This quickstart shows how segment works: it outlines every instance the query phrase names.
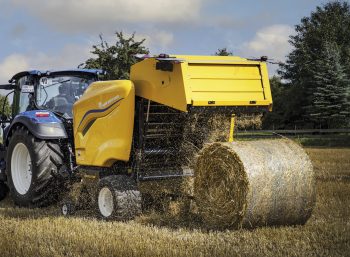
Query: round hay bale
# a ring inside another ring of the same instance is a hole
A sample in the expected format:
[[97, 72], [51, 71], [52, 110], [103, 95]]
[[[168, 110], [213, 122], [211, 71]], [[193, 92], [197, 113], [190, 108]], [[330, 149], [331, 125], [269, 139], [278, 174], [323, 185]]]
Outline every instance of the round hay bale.
[[213, 143], [207, 145], [200, 151], [195, 168], [194, 194], [200, 214], [209, 228], [218, 229], [249, 227], [249, 228], [266, 225], [281, 225], [304, 224], [310, 216], [315, 203], [315, 183], [313, 169], [310, 159], [302, 148], [291, 140], [272, 140], [244, 141], [228, 143]]

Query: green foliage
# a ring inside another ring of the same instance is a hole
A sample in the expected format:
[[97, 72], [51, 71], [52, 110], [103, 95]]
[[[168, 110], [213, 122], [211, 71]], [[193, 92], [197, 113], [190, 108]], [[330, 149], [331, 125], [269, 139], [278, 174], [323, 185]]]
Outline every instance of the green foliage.
[[297, 122], [299, 113], [295, 111], [294, 105], [300, 104], [299, 100], [302, 96], [303, 92], [298, 90], [289, 83], [283, 83], [280, 77], [275, 76], [270, 79], [270, 85], [272, 94], [273, 102], [273, 108], [272, 112], [266, 113], [263, 119], [262, 124], [263, 129], [282, 129], [295, 128], [295, 126], [300, 128], [305, 125], [301, 121]]
[[226, 48], [219, 48], [215, 54], [217, 56], [232, 56], [233, 54], [232, 52], [228, 51], [229, 50], [225, 47]]
[[294, 49], [288, 56], [285, 64], [281, 65], [280, 70], [280, 74], [285, 81], [288, 81], [288, 91], [285, 97], [286, 105], [286, 113], [287, 117], [285, 125], [292, 124], [308, 124], [312, 123], [315, 128], [324, 125], [334, 127], [342, 127], [349, 123], [349, 115], [347, 115], [350, 91], [350, 85], [349, 81], [350, 75], [350, 5], [346, 2], [335, 1], [327, 3], [322, 7], [317, 7], [315, 12], [311, 13], [310, 17], [304, 17], [299, 25], [295, 26], [296, 34], [289, 39]]
[[138, 54], [145, 54], [149, 53], [148, 49], [143, 45], [145, 39], [138, 41], [135, 38], [135, 33], [128, 38], [125, 37], [122, 32], [115, 32], [117, 39], [115, 45], [109, 45], [103, 38], [100, 34], [100, 44], [94, 45], [92, 46], [93, 50], [90, 52], [97, 57], [90, 58], [84, 63], [78, 67], [97, 69], [101, 69], [107, 72], [107, 75], [103, 78], [107, 80], [118, 79], [129, 79], [130, 68], [133, 64], [137, 62], [135, 55]]
[[[6, 96], [0, 95], [0, 114], [3, 114], [4, 114], [9, 117], [11, 114], [11, 107], [7, 98], [6, 100], [5, 97]], [[3, 106], [5, 100], [4, 112], [4, 113], [3, 112], [3, 108], [2, 110]]]
[[265, 129], [282, 129], [286, 121], [286, 117], [285, 99], [287, 90], [286, 86], [282, 83], [280, 78], [276, 76], [273, 76], [270, 80], [270, 85], [272, 94], [273, 102], [273, 111], [269, 113], [267, 113], [264, 117], [262, 127]]
[[350, 104], [347, 97], [347, 91], [350, 81], [345, 71], [345, 67], [341, 64], [340, 49], [337, 44], [325, 42], [317, 60], [315, 60], [314, 64], [310, 70], [313, 82], [308, 89], [309, 105], [305, 107], [308, 118], [313, 121], [327, 128], [338, 127], [347, 127], [349, 121], [347, 118], [350, 114]]

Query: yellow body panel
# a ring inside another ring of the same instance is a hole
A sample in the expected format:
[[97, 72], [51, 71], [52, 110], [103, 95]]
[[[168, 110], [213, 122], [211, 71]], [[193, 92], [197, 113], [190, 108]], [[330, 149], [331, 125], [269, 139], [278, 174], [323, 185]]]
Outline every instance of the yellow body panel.
[[196, 106], [254, 106], [265, 107], [271, 109], [272, 104], [272, 100], [266, 63], [258, 61], [251, 61], [243, 58], [232, 56], [177, 56], [173, 62], [173, 71], [164, 71], [156, 69], [156, 64], [159, 60], [155, 58], [150, 58], [142, 61], [134, 65], [131, 69], [131, 79], [135, 85], [137, 95], [182, 111], [187, 111], [189, 105]]
[[175, 64], [173, 72], [167, 72], [159, 70], [156, 70], [156, 60], [153, 58], [149, 58], [135, 64], [131, 68], [130, 79], [134, 82], [135, 86], [135, 91], [136, 95], [146, 98], [151, 100], [183, 111], [187, 111], [187, 102], [185, 89], [183, 85], [183, 79], [182, 68], [180, 64]]
[[112, 81], [96, 82], [90, 85], [81, 98], [75, 103], [73, 108], [74, 124], [74, 134], [77, 164], [82, 165], [87, 165], [109, 167], [117, 160], [129, 161], [133, 131], [134, 118], [135, 92], [133, 82], [126, 80], [119, 80], [117, 81]]

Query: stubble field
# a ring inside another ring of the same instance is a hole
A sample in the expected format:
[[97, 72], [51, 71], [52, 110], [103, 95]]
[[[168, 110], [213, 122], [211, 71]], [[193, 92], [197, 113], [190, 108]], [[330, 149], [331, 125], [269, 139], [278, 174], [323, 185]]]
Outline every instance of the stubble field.
[[70, 218], [61, 217], [57, 207], [42, 209], [26, 209], [14, 207], [9, 198], [0, 203], [0, 257], [21, 256], [31, 257], [44, 256], [212, 256], [350, 256], [350, 148], [306, 148], [313, 162], [317, 178], [317, 202], [312, 216], [305, 226], [283, 227], [265, 227], [252, 230], [220, 231], [208, 231], [201, 227], [193, 216], [185, 218], [174, 215], [164, 215], [153, 213], [142, 216], [133, 221], [127, 222], [106, 222], [96, 219], [91, 215], [84, 216], [80, 214]]

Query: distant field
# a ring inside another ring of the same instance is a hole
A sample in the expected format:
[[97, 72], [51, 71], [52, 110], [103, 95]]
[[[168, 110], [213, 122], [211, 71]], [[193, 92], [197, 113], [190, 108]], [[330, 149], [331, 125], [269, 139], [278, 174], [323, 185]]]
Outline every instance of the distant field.
[[5, 257], [18, 256], [34, 257], [41, 256], [157, 256], [288, 256], [350, 256], [350, 148], [306, 148], [313, 162], [317, 177], [317, 204], [312, 216], [305, 226], [260, 228], [253, 230], [223, 231], [207, 231], [198, 227], [195, 221], [176, 216], [153, 214], [145, 215], [132, 222], [105, 222], [94, 219], [91, 215], [86, 218], [79, 216], [67, 219], [59, 216], [57, 208], [34, 210], [14, 208], [9, 199], [0, 203], [0, 255]]
[[255, 140], [259, 138], [263, 139], [269, 138], [273, 138], [286, 137], [294, 140], [298, 142], [302, 145], [308, 147], [346, 147], [350, 148], [350, 135], [345, 133], [333, 134], [284, 134], [280, 135], [267, 132], [260, 131], [256, 131], [246, 132], [242, 131], [236, 134], [236, 138], [239, 140]]

